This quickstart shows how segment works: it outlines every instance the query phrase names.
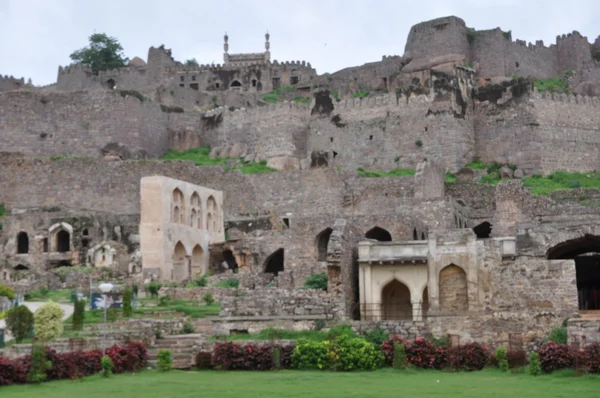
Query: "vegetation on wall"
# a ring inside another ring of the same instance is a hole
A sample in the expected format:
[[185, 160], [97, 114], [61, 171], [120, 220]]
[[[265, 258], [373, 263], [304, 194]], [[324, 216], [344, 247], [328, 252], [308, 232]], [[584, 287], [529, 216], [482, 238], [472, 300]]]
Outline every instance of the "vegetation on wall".
[[89, 45], [72, 53], [70, 56], [71, 60], [76, 64], [88, 65], [92, 68], [92, 72], [96, 75], [101, 71], [116, 69], [124, 66], [128, 63], [129, 59], [124, 56], [122, 47], [116, 38], [107, 35], [103, 33], [94, 33], [89, 38]]
[[263, 100], [266, 102], [271, 103], [277, 103], [280, 98], [283, 94], [292, 92], [296, 91], [296, 87], [294, 86], [284, 86], [282, 87], [276, 88], [270, 93], [268, 93], [263, 96]]
[[600, 189], [600, 172], [579, 173], [575, 172], [557, 171], [546, 176], [542, 176], [538, 174], [523, 178], [523, 185], [530, 190], [533, 194], [540, 195], [546, 195], [554, 191], [581, 188], [591, 188]]
[[214, 166], [230, 164], [224, 168], [227, 171], [239, 170], [243, 174], [257, 174], [277, 171], [277, 170], [267, 166], [267, 162], [263, 160], [259, 162], [246, 162], [242, 159], [224, 158], [217, 157], [213, 158], [210, 157], [211, 148], [208, 146], [203, 146], [205, 147], [194, 148], [184, 151], [180, 151], [172, 150], [164, 154], [159, 160], [184, 160], [193, 161], [196, 166]]
[[199, 65], [198, 61], [194, 58], [190, 59], [188, 59], [184, 64], [185, 66], [194, 67], [198, 67]]
[[393, 169], [389, 171], [365, 170], [362, 168], [358, 168], [357, 171], [359, 176], [364, 177], [388, 177], [411, 176], [415, 176], [415, 170], [411, 169]]
[[477, 31], [473, 28], [471, 28], [467, 27], [466, 33], [469, 44], [472, 45], [477, 35]]
[[549, 92], [552, 93], [568, 93], [568, 83], [566, 78], [572, 76], [574, 72], [571, 70], [566, 70], [563, 75], [552, 79], [535, 79], [535, 85], [536, 89], [541, 93]]

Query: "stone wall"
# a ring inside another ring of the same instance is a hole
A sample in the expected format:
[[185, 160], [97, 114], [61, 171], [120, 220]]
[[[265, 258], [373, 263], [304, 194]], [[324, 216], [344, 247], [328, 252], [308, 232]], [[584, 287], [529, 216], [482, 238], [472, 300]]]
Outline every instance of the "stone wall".
[[23, 78], [19, 79], [15, 78], [12, 76], [4, 76], [0, 75], [0, 92], [7, 91], [17, 90], [23, 88], [25, 85], [25, 79]]
[[56, 93], [43, 93], [23, 90], [4, 93], [0, 98], [0, 137], [3, 143], [3, 150], [9, 152], [21, 152], [28, 155], [54, 156], [61, 155], [100, 156], [100, 149], [111, 143], [119, 143], [125, 145], [134, 156], [160, 156], [169, 148], [168, 135], [166, 129], [166, 116], [158, 108], [143, 97], [132, 92], [114, 90], [110, 91]]
[[576, 318], [570, 318], [567, 325], [568, 344], [578, 344], [585, 345], [589, 344], [600, 343], [600, 320], [595, 320]]
[[453, 16], [436, 19], [420, 23], [411, 27], [406, 43], [404, 56], [414, 58], [412, 59], [427, 58], [452, 54], [468, 55], [469, 51], [469, 43], [466, 36], [467, 31], [465, 23], [462, 19]]

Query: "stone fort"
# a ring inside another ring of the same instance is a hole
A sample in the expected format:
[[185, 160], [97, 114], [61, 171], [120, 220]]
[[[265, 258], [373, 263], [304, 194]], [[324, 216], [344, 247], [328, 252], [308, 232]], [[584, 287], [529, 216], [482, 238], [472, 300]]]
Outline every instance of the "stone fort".
[[[80, 266], [108, 268], [130, 280], [145, 283], [154, 279], [182, 284], [210, 270], [214, 274], [236, 271], [242, 287], [256, 294], [272, 286], [288, 306], [311, 274], [328, 274], [327, 297], [301, 292], [308, 307], [290, 309], [294, 322], [312, 310], [370, 325], [441, 335], [458, 333], [464, 341], [503, 342], [510, 333], [520, 333], [533, 342], [569, 317], [569, 337], [580, 334], [585, 320], [598, 330], [592, 312], [600, 309], [600, 207], [581, 205], [580, 197], [600, 201], [600, 189], [574, 189], [537, 197], [524, 187], [520, 177], [559, 171], [588, 172], [600, 169], [600, 37], [592, 43], [577, 32], [559, 36], [554, 44], [514, 42], [510, 33], [497, 29], [476, 31], [458, 17], [445, 17], [412, 26], [402, 55], [383, 56], [381, 60], [320, 76], [308, 61], [272, 61], [268, 32], [263, 53], [229, 54], [230, 38], [225, 34], [223, 64], [187, 65], [175, 60], [169, 49], [150, 47], [146, 61], [136, 56], [126, 67], [94, 74], [86, 65], [60, 66], [56, 83], [39, 88], [14, 77], [0, 77], [0, 179], [3, 184], [0, 200], [7, 210], [2, 219], [0, 281], [17, 286], [44, 283], [45, 274], [59, 267]], [[193, 161], [159, 160], [164, 153], [210, 146], [212, 158], [229, 158], [250, 164], [262, 162], [277, 172], [246, 175], [233, 167], [195, 165]], [[480, 174], [464, 166], [475, 160], [503, 165], [502, 180], [497, 186], [479, 183]], [[223, 315], [248, 315], [254, 295], [224, 299]], [[411, 169], [413, 175], [368, 178], [364, 170]], [[560, 92], [539, 89], [538, 81], [560, 78], [568, 88]], [[589, 340], [600, 339], [599, 333], [586, 332]], [[456, 182], [445, 181], [448, 173], [456, 174]], [[336, 308], [321, 308], [326, 301]]]

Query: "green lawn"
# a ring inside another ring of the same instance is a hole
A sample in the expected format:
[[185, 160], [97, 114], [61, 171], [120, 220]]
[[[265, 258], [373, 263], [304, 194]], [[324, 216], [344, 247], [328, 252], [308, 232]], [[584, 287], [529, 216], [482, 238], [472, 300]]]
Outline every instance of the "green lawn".
[[565, 377], [558, 375], [534, 377], [524, 374], [518, 375], [491, 370], [468, 373], [452, 373], [429, 371], [408, 371], [400, 372], [387, 369], [374, 372], [356, 373], [308, 372], [301, 371], [255, 372], [175, 371], [165, 373], [148, 371], [137, 374], [115, 375], [108, 379], [96, 376], [81, 380], [51, 382], [39, 385], [0, 387], [3, 398], [40, 396], [46, 398], [59, 398], [83, 396], [87, 398], [123, 397], [164, 398], [206, 397], [211, 398], [261, 398], [266, 397], [289, 398], [296, 397], [327, 398], [386, 398], [409, 397], [413, 398], [434, 397], [486, 398], [527, 397], [551, 398], [555, 397], [576, 398], [598, 397], [600, 382], [599, 376]]

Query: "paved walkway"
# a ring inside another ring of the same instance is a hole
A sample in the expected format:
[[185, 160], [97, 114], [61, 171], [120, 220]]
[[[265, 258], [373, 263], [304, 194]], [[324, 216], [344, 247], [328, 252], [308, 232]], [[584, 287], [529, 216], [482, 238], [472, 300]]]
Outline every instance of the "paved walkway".
[[[65, 313], [62, 320], [65, 320], [71, 316], [74, 312], [74, 308], [72, 304], [67, 304], [59, 303], [59, 304]], [[46, 302], [24, 302], [23, 304], [30, 309], [31, 312], [34, 312]], [[5, 330], [5, 339], [4, 337], [5, 342], [12, 340], [12, 337], [8, 331], [9, 330]], [[0, 322], [0, 329], [5, 329], [5, 321], [3, 318]]]

